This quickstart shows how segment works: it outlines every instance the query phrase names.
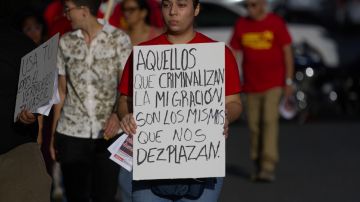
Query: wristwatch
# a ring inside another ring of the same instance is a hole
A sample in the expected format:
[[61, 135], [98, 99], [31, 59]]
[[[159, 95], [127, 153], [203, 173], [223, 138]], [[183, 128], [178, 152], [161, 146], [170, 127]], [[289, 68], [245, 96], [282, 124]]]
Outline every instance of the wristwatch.
[[285, 82], [287, 86], [289, 86], [293, 85], [293, 79], [291, 78], [286, 78], [286, 81]]

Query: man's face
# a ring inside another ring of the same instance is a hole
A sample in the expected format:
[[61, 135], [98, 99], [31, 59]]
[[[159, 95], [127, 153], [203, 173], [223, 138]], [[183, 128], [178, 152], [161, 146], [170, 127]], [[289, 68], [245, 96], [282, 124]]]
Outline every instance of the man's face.
[[178, 33], [182, 33], [187, 31], [188, 30], [193, 28], [193, 23], [195, 16], [197, 16], [199, 12], [199, 7], [195, 8], [193, 6], [193, 1], [191, 0], [163, 0], [162, 3], [162, 14], [166, 25], [169, 32]]
[[75, 5], [71, 0], [66, 0], [64, 3], [64, 14], [66, 17], [71, 23], [72, 28], [74, 29], [78, 29], [82, 26], [80, 26], [84, 19], [83, 15], [84, 11], [84, 7], [80, 7]]
[[244, 3], [244, 5], [248, 12], [250, 18], [256, 19], [263, 15], [264, 14], [266, 5], [265, 0], [246, 0]]
[[136, 0], [123, 0], [122, 3], [122, 9], [125, 19], [129, 26], [130, 27], [131, 27], [138, 23], [142, 21], [145, 21], [145, 18], [147, 14], [145, 10], [144, 12], [145, 9], [141, 10]]

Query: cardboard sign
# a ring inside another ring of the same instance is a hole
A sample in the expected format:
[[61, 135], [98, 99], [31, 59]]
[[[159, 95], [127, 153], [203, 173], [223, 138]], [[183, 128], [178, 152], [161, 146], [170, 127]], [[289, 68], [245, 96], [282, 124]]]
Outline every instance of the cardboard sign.
[[14, 122], [16, 121], [18, 116], [22, 109], [27, 109], [34, 113], [38, 108], [49, 103], [53, 95], [54, 86], [55, 74], [57, 70], [56, 65], [57, 52], [58, 48], [59, 34], [57, 34], [47, 41], [23, 57], [21, 61], [21, 66], [20, 70], [18, 87], [16, 103], [14, 117]]
[[184, 178], [225, 177], [225, 139], [223, 135], [223, 128], [225, 120], [225, 43], [203, 43], [201, 44], [163, 45], [151, 46], [134, 46], [133, 103], [134, 111], [133, 115], [138, 127], [133, 139], [133, 180]]

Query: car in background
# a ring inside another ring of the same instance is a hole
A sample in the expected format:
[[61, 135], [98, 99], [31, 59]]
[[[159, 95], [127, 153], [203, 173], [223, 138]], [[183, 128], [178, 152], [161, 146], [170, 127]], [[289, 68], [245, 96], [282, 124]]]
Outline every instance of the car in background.
[[[197, 30], [218, 41], [222, 41], [228, 43], [233, 32], [233, 27], [239, 17], [247, 15], [246, 9], [242, 6], [243, 0], [201, 0], [201, 11], [196, 21]], [[329, 37], [325, 28], [321, 26], [308, 24], [296, 23], [288, 23], [288, 28], [293, 40], [294, 45], [306, 43], [316, 50], [320, 55], [322, 62], [328, 67], [336, 68], [339, 64], [339, 56], [336, 42]], [[270, 9], [274, 8], [277, 1], [269, 1]]]
[[355, 25], [360, 25], [360, 1], [358, 0], [352, 0], [348, 1], [345, 7], [345, 14], [348, 19], [349, 22]]

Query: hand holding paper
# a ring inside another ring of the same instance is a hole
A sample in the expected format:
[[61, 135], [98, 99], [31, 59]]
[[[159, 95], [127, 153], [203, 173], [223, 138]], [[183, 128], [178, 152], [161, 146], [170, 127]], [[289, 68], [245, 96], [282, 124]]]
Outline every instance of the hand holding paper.
[[136, 133], [137, 125], [135, 121], [132, 113], [125, 115], [121, 121], [120, 122], [120, 127], [126, 134], [130, 135], [134, 135]]

